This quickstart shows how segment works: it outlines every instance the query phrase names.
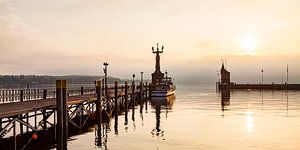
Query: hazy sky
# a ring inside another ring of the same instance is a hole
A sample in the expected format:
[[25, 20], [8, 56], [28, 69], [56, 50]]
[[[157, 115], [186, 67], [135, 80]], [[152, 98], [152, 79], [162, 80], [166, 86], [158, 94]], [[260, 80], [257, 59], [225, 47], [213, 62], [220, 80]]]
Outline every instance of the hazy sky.
[[[77, 74], [102, 74], [102, 63], [105, 61], [109, 62], [109, 71], [111, 75], [123, 78], [130, 78], [132, 73], [145, 72], [146, 78], [150, 78], [150, 74], [154, 68], [154, 56], [151, 52], [151, 48], [158, 42], [165, 45], [165, 52], [162, 56], [162, 71], [169, 70], [170, 74], [181, 80], [187, 77], [193, 80], [217, 80], [216, 69], [220, 69], [220, 59], [226, 58], [228, 67], [236, 80], [242, 82], [259, 80], [261, 67], [265, 69], [266, 80], [280, 82], [281, 78], [285, 77], [286, 64], [289, 64], [291, 72], [291, 81], [300, 82], [300, 72], [297, 67], [300, 63], [300, 0], [293, 0], [206, 0], [167, 0], [163, 1], [149, 0], [121, 0], [117, 1], [89, 0], [0, 0], [0, 74], [49, 74], [54, 75]], [[249, 76], [247, 79], [239, 78]]]

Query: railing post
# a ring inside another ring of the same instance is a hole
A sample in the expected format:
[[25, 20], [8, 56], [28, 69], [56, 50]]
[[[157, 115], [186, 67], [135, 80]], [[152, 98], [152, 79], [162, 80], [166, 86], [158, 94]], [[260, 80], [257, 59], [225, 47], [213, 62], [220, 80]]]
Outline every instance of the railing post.
[[81, 95], [84, 95], [84, 89], [82, 85], [81, 88]]
[[46, 99], [47, 97], [47, 89], [43, 89], [43, 99]]
[[22, 90], [20, 90], [20, 102], [23, 102], [24, 100], [24, 91]]
[[55, 147], [59, 150], [66, 150], [67, 148], [68, 127], [67, 108], [67, 101], [66, 84], [66, 80], [56, 80], [56, 96], [57, 114], [57, 130], [56, 134], [57, 140], [57, 147]]
[[97, 80], [99, 81], [96, 81], [96, 92], [97, 96], [96, 107], [96, 111], [97, 123], [98, 127], [97, 132], [97, 146], [102, 146], [101, 137], [102, 137], [101, 132], [102, 116], [102, 107], [101, 103], [102, 99], [101, 98], [103, 90], [102, 92], [101, 88], [102, 84], [101, 80]]

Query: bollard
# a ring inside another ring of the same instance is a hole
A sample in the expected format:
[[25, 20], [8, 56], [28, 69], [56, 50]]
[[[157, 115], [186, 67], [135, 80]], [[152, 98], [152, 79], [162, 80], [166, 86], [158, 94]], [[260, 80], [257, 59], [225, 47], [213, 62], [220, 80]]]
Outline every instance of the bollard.
[[101, 88], [102, 84], [101, 80], [97, 81], [96, 82], [96, 90], [97, 98], [96, 105], [96, 109], [97, 125], [98, 126], [97, 133], [97, 146], [102, 146], [101, 137], [102, 137], [101, 132], [102, 116], [102, 111], [101, 98], [103, 90], [102, 92]]
[[56, 134], [57, 140], [57, 147], [55, 147], [59, 150], [66, 150], [67, 148], [68, 127], [67, 110], [67, 101], [66, 84], [66, 80], [56, 80], [56, 96], [57, 114], [57, 130]]

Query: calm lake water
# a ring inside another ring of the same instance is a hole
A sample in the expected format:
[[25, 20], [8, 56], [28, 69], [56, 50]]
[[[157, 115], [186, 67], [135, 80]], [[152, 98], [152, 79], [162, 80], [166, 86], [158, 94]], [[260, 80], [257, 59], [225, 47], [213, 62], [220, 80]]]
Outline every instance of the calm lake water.
[[119, 150], [123, 149], [138, 150], [154, 150], [177, 149], [183, 150], [192, 149], [234, 149], [238, 150], [253, 149], [272, 149], [276, 150], [289, 149], [300, 149], [300, 92], [294, 91], [256, 91], [252, 90], [228, 91], [217, 93], [214, 86], [184, 85], [177, 85], [176, 98], [172, 106], [162, 106], [158, 107], [148, 104], [147, 111], [144, 105], [142, 114], [140, 111], [140, 106], [136, 106], [133, 118], [131, 109], [128, 115], [128, 124], [125, 126], [125, 115], [120, 115], [117, 123], [113, 118], [109, 124], [103, 125], [103, 145], [100, 147], [95, 146], [95, 131], [88, 132], [77, 136], [73, 136], [68, 143], [68, 148], [73, 150], [90, 149], [100, 149]]

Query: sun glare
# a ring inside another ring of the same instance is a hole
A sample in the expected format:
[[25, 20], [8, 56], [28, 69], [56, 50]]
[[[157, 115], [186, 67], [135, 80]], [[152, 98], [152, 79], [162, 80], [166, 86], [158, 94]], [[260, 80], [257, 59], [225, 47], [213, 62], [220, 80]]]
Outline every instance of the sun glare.
[[241, 42], [242, 52], [243, 55], [255, 55], [256, 53], [255, 48], [256, 50], [257, 44], [257, 39], [255, 37], [251, 36], [246, 36], [248, 37], [244, 37]]

